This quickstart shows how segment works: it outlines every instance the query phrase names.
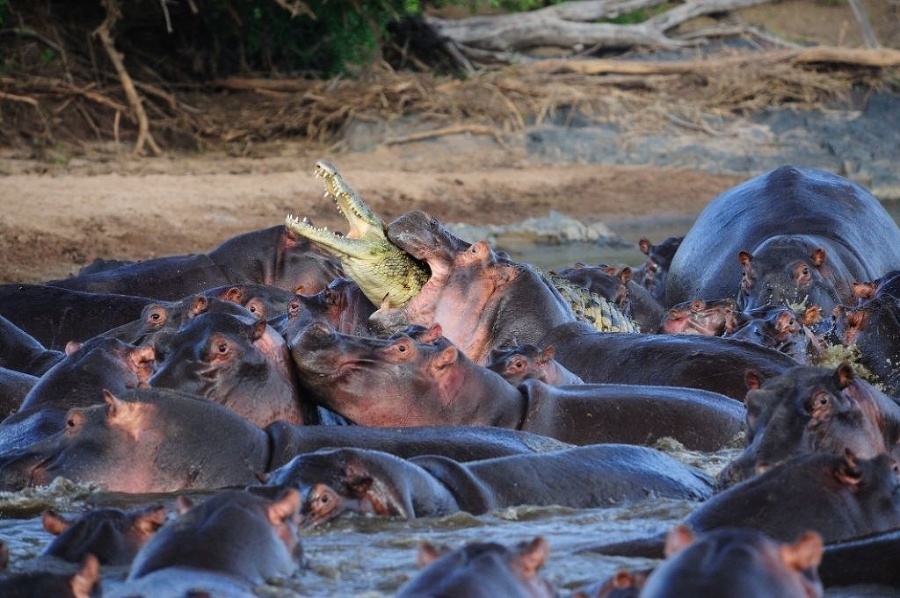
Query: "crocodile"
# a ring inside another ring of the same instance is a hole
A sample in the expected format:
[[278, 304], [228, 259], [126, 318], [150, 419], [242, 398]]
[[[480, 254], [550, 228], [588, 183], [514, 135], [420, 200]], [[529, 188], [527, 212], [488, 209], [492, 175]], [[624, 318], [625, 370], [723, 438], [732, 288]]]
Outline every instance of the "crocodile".
[[[347, 275], [355, 282], [370, 301], [381, 308], [400, 308], [419, 292], [431, 275], [427, 266], [393, 243], [388, 237], [388, 228], [382, 220], [345, 181], [333, 164], [320, 159], [315, 166], [315, 174], [324, 180], [326, 196], [334, 201], [340, 214], [348, 221], [350, 228], [346, 235], [337, 234], [290, 215], [286, 219], [286, 226], [294, 232], [316, 243], [340, 260]], [[576, 319], [588, 323], [600, 332], [639, 332], [638, 326], [613, 303], [561, 277], [538, 272], [545, 281], [557, 290], [570, 306]]]
[[345, 272], [357, 284], [368, 299], [376, 306], [394, 308], [401, 307], [421, 289], [430, 276], [427, 267], [392, 243], [387, 236], [385, 223], [359, 196], [346, 182], [333, 164], [323, 159], [315, 163], [315, 175], [324, 181], [325, 195], [334, 201], [340, 214], [348, 221], [350, 228], [345, 236], [312, 225], [306, 218], [301, 219], [288, 214], [285, 224], [288, 229], [314, 242], [340, 261]]

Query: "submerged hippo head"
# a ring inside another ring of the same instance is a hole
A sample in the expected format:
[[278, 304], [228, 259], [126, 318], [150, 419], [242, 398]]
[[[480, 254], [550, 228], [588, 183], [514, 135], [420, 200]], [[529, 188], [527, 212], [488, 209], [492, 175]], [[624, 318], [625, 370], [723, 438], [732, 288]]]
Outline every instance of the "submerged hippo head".
[[864, 381], [857, 379], [851, 365], [844, 363], [834, 370], [808, 366], [798, 366], [758, 386], [752, 383], [746, 399], [748, 425], [746, 449], [720, 475], [720, 484], [729, 485], [761, 473], [794, 456], [815, 452], [827, 452], [839, 455], [849, 448], [858, 457], [867, 459], [884, 452], [898, 441], [894, 410], [888, 411], [890, 399], [878, 397], [881, 393]]
[[768, 305], [787, 305], [797, 310], [815, 305], [825, 313], [830, 313], [833, 308], [842, 303], [842, 296], [848, 293], [849, 289], [838, 288], [834, 269], [841, 266], [829, 264], [827, 249], [811, 245], [800, 238], [792, 237], [775, 237], [765, 242], [753, 251], [741, 250], [737, 257], [743, 269], [740, 287], [737, 298], [739, 307], [744, 311]]
[[221, 491], [195, 507], [190, 501], [182, 501], [180, 515], [157, 532], [136, 556], [129, 574], [129, 580], [137, 580], [171, 567], [189, 568], [225, 574], [244, 584], [260, 584], [269, 579], [288, 576], [296, 570], [302, 555], [302, 548], [297, 532], [297, 524], [300, 495], [295, 489], [288, 489], [273, 501], [244, 491]]
[[530, 542], [520, 544], [512, 549], [496, 543], [472, 543], [451, 552], [441, 552], [429, 544], [421, 545], [419, 552], [419, 562], [426, 567], [418, 576], [400, 588], [396, 598], [437, 598], [443, 596], [466, 596], [470, 598], [492, 598], [500, 596], [523, 598], [549, 598], [557, 596], [551, 585], [539, 575], [539, 570], [544, 564], [549, 552], [549, 545], [544, 538], [538, 537]]
[[822, 537], [814, 531], [805, 532], [795, 543], [778, 543], [759, 531], [744, 529], [715, 530], [697, 539], [687, 526], [679, 525], [668, 534], [665, 548], [667, 560], [657, 567], [646, 580], [640, 595], [647, 598], [672, 598], [686, 596], [727, 596], [735, 598], [754, 598], [762, 596], [778, 596], [782, 598], [811, 598], [824, 596], [817, 570], [823, 551]]
[[138, 551], [156, 532], [166, 522], [167, 510], [163, 505], [141, 509], [125, 510], [114, 508], [99, 508], [88, 511], [73, 521], [69, 521], [53, 511], [45, 511], [42, 516], [42, 522], [45, 529], [56, 536], [42, 553], [73, 562], [81, 562], [88, 553], [94, 554], [102, 565], [129, 565]]

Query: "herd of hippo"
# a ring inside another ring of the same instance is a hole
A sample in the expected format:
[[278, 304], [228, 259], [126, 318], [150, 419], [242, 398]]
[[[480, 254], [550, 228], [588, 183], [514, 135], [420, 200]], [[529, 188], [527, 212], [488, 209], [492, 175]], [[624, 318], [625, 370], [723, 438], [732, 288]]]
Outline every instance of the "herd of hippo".
[[[60, 477], [117, 494], [165, 493], [175, 507], [97, 508], [65, 516], [47, 509], [42, 518], [49, 537], [39, 561], [66, 560], [70, 567], [16, 569], [17, 553], [0, 543], [0, 596], [252, 596], [261, 583], [304, 576], [303, 532], [348, 517], [438, 518], [461, 512], [476, 516], [523, 505], [594, 509], [667, 497], [693, 505], [681, 524], [640, 539], [588, 546], [585, 553], [662, 558], [654, 567], [622, 570], [568, 593], [540, 574], [554, 543], [551, 535], [511, 546], [492, 539], [445, 549], [422, 543], [418, 557], [423, 570], [398, 589], [398, 596], [571, 597], [822, 596], [826, 588], [869, 584], [900, 588], [900, 489], [900, 323], [900, 230], [878, 200], [857, 184], [831, 173], [787, 166], [753, 178], [711, 200], [685, 237], [640, 245], [648, 260], [638, 267], [581, 264], [546, 274], [481, 242], [463, 242], [431, 215], [414, 211], [385, 224], [352, 189], [331, 163], [315, 165], [350, 232], [340, 236], [289, 215], [284, 225], [234, 237], [208, 253], [136, 262], [98, 261], [64, 281], [0, 285], [0, 491], [12, 492], [50, 484]], [[713, 452], [738, 442], [744, 449], [714, 477], [654, 447], [667, 437], [691, 451]], [[128, 567], [126, 579], [100, 585], [104, 567]]]

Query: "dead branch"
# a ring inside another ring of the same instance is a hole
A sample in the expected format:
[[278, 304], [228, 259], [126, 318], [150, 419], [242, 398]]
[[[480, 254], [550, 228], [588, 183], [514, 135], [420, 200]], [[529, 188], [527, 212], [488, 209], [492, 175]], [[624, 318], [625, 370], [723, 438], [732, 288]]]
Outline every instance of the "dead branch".
[[407, 143], [444, 136], [459, 134], [484, 135], [490, 135], [503, 149], [508, 149], [499, 132], [496, 128], [490, 126], [478, 125], [455, 125], [429, 131], [424, 131], [401, 137], [390, 138], [383, 141], [387, 145], [395, 145]]
[[772, 0], [690, 0], [642, 23], [617, 25], [612, 23], [598, 23], [597, 20], [612, 18], [626, 12], [654, 7], [663, 4], [664, 0], [608, 0], [595, 2], [569, 2], [529, 12], [451, 20], [432, 18], [425, 19], [439, 34], [452, 40], [465, 53], [474, 59], [486, 52], [494, 54], [520, 51], [539, 46], [554, 46], [578, 50], [590, 46], [606, 48], [628, 48], [636, 46], [677, 47], [685, 45], [684, 41], [668, 37], [667, 31], [698, 16], [724, 12], [766, 3]]
[[134, 149], [135, 155], [143, 155], [145, 146], [149, 147], [155, 156], [162, 155], [162, 151], [155, 141], [149, 129], [149, 121], [142, 105], [142, 99], [138, 93], [123, 61], [123, 55], [117, 50], [111, 33], [116, 23], [121, 17], [121, 9], [117, 0], [100, 0], [106, 11], [106, 18], [93, 33], [99, 38], [117, 73], [133, 114], [138, 123], [138, 135]]
[[683, 74], [699, 71], [707, 71], [738, 68], [748, 64], [771, 64], [783, 62], [797, 64], [828, 63], [874, 67], [893, 67], [900, 66], [900, 51], [885, 48], [877, 49], [858, 49], [821, 46], [794, 50], [759, 51], [747, 52], [723, 58], [663, 62], [659, 61], [629, 61], [596, 59], [592, 60], [545, 60], [521, 68], [529, 72], [546, 74], [555, 73], [576, 73], [584, 75], [617, 74], [643, 75]]

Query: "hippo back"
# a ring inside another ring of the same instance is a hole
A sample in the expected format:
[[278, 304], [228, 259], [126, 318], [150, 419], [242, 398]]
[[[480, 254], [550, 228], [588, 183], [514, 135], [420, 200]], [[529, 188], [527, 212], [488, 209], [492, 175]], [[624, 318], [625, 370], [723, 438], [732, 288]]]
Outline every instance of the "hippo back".
[[818, 238], [829, 256], [838, 256], [854, 280], [870, 280], [882, 275], [900, 263], [900, 230], [878, 200], [862, 187], [840, 176], [823, 171], [785, 166], [751, 179], [723, 193], [711, 201], [701, 213], [675, 254], [667, 280], [665, 303], [670, 305], [699, 298], [708, 299], [736, 297], [741, 281], [741, 268], [736, 255], [742, 250], [751, 252], [768, 239], [777, 236], [804, 235]]

